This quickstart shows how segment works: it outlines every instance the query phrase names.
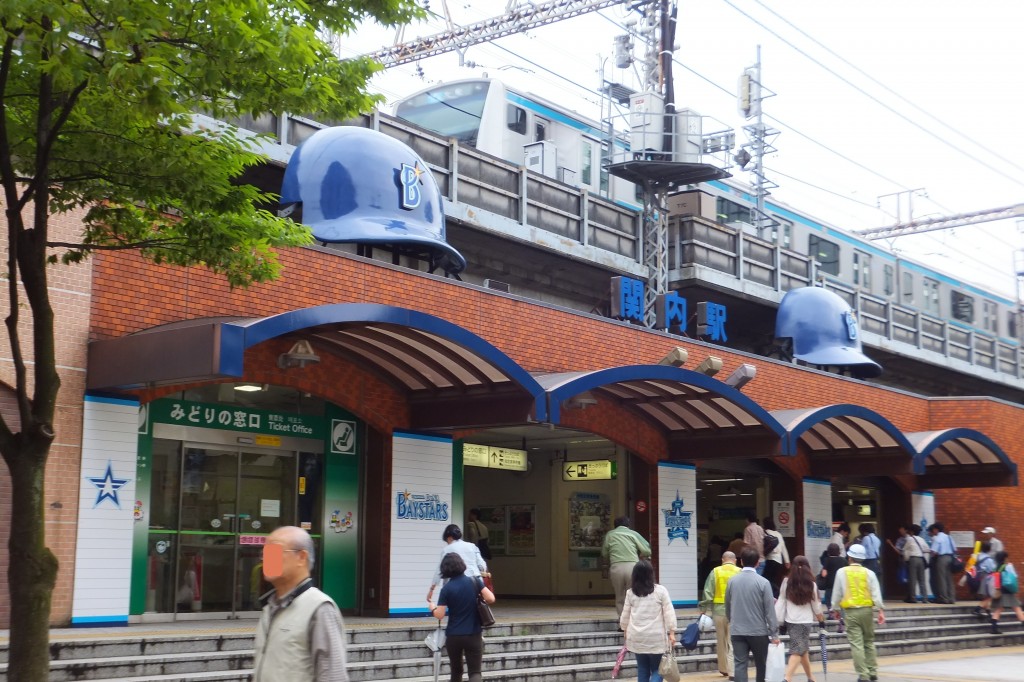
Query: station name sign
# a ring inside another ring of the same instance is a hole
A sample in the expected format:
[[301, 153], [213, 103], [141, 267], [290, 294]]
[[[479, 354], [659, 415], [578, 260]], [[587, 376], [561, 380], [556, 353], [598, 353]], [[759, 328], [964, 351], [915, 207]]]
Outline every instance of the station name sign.
[[465, 443], [463, 447], [463, 465], [517, 471], [528, 471], [528, 460], [527, 451], [507, 448]]
[[617, 478], [617, 471], [616, 462], [611, 460], [589, 460], [587, 461], [573, 461], [564, 463], [562, 469], [562, 481], [612, 480]]
[[[627, 277], [621, 276], [611, 278], [611, 316], [615, 318], [643, 324], [645, 315], [645, 286], [642, 281]], [[655, 320], [654, 328], [667, 330], [673, 333], [685, 334], [690, 323], [687, 300], [683, 298], [675, 291], [657, 296], [655, 303]], [[727, 309], [725, 305], [706, 301], [697, 303], [696, 319], [696, 334], [717, 342], [728, 342], [725, 325], [727, 317]]]

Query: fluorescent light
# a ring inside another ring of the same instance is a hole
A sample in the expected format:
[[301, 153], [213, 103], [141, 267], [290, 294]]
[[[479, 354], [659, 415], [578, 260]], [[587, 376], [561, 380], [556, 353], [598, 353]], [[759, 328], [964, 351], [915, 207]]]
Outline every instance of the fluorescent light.
[[739, 495], [736, 493], [721, 493], [723, 494], [719, 494], [716, 496], [723, 497], [733, 497]]
[[730, 482], [742, 481], [745, 479], [739, 478], [722, 478], [720, 479], [702, 479], [702, 483]]
[[238, 391], [249, 392], [256, 392], [262, 390], [262, 386], [257, 384], [240, 384], [234, 386], [234, 390]]

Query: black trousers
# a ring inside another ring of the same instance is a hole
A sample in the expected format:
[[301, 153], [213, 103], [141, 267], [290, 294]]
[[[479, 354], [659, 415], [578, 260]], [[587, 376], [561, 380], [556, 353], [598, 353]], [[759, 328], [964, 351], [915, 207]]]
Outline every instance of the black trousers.
[[769, 582], [772, 589], [773, 597], [778, 598], [783, 575], [783, 564], [777, 562], [772, 560], [765, 560], [763, 576]]
[[451, 674], [450, 678], [451, 682], [462, 682], [463, 676], [463, 655], [465, 655], [469, 676], [469, 682], [481, 682], [482, 657], [483, 653], [483, 642], [482, 633], [471, 635], [448, 635], [446, 639], [446, 647], [449, 655]]
[[734, 676], [735, 682], [748, 682], [747, 670], [748, 666], [748, 653], [753, 654], [756, 671], [756, 682], [765, 682], [766, 664], [769, 642], [768, 635], [750, 636], [743, 636], [731, 635], [734, 655]]

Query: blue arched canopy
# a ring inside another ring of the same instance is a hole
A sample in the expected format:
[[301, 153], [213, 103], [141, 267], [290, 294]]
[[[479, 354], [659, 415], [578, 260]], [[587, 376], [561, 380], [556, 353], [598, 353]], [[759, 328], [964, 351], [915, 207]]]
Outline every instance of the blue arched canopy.
[[967, 428], [951, 428], [943, 430], [911, 433], [906, 436], [915, 449], [921, 472], [918, 479], [918, 484], [921, 489], [999, 486], [1014, 486], [1018, 484], [1017, 467], [998, 444], [981, 432]]
[[453, 323], [423, 312], [377, 304], [333, 304], [300, 309], [260, 318], [207, 318], [170, 324], [90, 346], [89, 389], [118, 389], [245, 376], [244, 351], [265, 341], [281, 338], [310, 341], [315, 349], [352, 362], [376, 372], [405, 393], [412, 409], [412, 428], [449, 428], [547, 420], [543, 389], [530, 374], [488, 341]]
[[772, 411], [773, 415], [786, 429], [786, 446], [788, 454], [806, 453], [810, 459], [812, 475], [824, 477], [840, 475], [885, 475], [921, 473], [915, 470], [915, 449], [900, 430], [881, 414], [861, 406], [846, 404], [834, 405], [793, 410]]
[[670, 459], [713, 459], [727, 457], [759, 458], [778, 455], [785, 430], [767, 411], [750, 398], [729, 385], [700, 373], [668, 365], [632, 365], [586, 372], [539, 375], [535, 378], [546, 389], [549, 420], [558, 425], [566, 410], [583, 408], [595, 400], [609, 400], [655, 424], [667, 436]]

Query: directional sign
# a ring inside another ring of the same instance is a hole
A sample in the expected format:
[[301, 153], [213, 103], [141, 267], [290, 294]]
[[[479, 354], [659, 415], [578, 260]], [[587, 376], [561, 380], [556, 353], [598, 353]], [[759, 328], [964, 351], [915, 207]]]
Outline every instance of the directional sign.
[[577, 461], [565, 462], [562, 469], [562, 475], [563, 481], [611, 480], [617, 478], [616, 463], [610, 460], [592, 460], [588, 461]]
[[502, 469], [517, 471], [528, 471], [528, 458], [527, 451], [523, 450], [466, 443], [463, 446], [463, 466], [473, 466]]

